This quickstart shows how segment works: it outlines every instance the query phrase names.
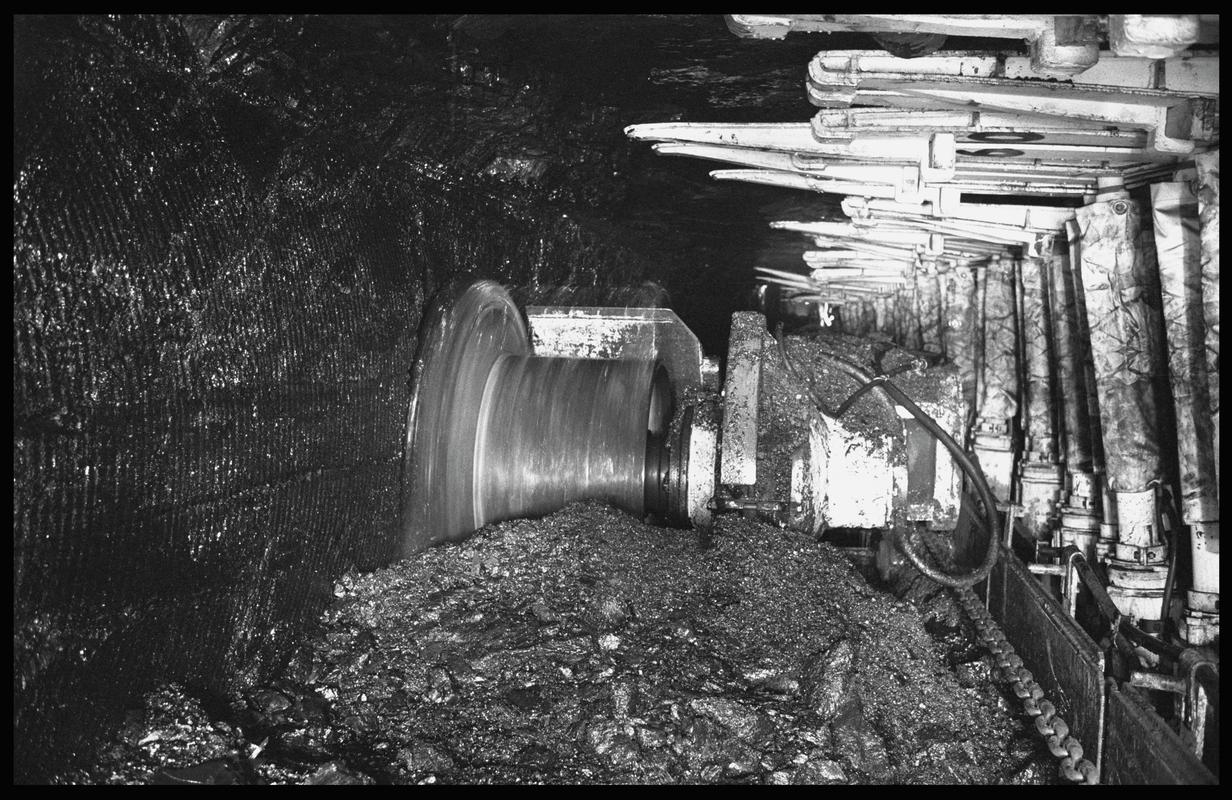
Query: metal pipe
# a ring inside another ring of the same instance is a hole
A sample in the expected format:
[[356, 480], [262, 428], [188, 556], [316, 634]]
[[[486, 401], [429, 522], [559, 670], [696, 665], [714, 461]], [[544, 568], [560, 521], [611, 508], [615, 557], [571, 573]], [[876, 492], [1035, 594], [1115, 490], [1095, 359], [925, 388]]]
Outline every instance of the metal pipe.
[[1177, 422], [1177, 449], [1180, 468], [1181, 516], [1191, 530], [1190, 542], [1193, 580], [1192, 591], [1200, 608], [1191, 607], [1181, 632], [1193, 644], [1208, 644], [1218, 633], [1218, 618], [1209, 614], [1216, 601], [1196, 596], [1219, 594], [1218, 553], [1219, 502], [1214, 444], [1215, 437], [1205, 354], [1206, 332], [1202, 270], [1198, 199], [1188, 182], [1174, 181], [1151, 186], [1154, 233], [1169, 347], [1169, 368]]
[[976, 274], [975, 292], [974, 297], [973, 338], [975, 359], [974, 364], [975, 392], [971, 416], [971, 422], [969, 434], [969, 442], [974, 443], [985, 379], [984, 373], [987, 349], [985, 330], [985, 299], [988, 281], [988, 266], [996, 260], [989, 260]]
[[1100, 521], [1098, 488], [1093, 470], [1092, 435], [1084, 373], [1085, 366], [1080, 358], [1083, 348], [1076, 338], [1078, 331], [1074, 290], [1068, 242], [1064, 237], [1057, 237], [1047, 262], [1047, 284], [1050, 300], [1056, 404], [1060, 410], [1057, 429], [1066, 470], [1064, 502], [1061, 512], [1058, 546], [1077, 545], [1088, 559], [1094, 559]]
[[1048, 278], [1042, 258], [1028, 258], [1018, 262], [1021, 282], [1020, 309], [1022, 316], [1023, 406], [1025, 413], [1025, 444], [1019, 467], [1017, 492], [1018, 502], [1023, 508], [1023, 525], [1041, 546], [1051, 544], [1065, 473], [1058, 461], [1054, 404], [1052, 329], [1049, 305]]
[[[1154, 369], [1148, 341], [1151, 310], [1144, 300], [1144, 289], [1137, 277], [1139, 254], [1136, 245], [1140, 229], [1139, 204], [1126, 198], [1089, 204], [1076, 211], [1082, 231], [1080, 274], [1085, 294], [1090, 343], [1094, 365], [1109, 486], [1116, 492], [1141, 492], [1160, 477], [1159, 439], [1155, 431], [1155, 406], [1150, 384]], [[1121, 539], [1137, 540], [1139, 535], [1133, 530], [1121, 532]], [[1118, 519], [1122, 525], [1139, 521]]]
[[1027, 449], [1038, 460], [1055, 463], [1057, 455], [1055, 413], [1052, 402], [1054, 377], [1052, 367], [1055, 360], [1049, 292], [1049, 279], [1044, 260], [1039, 258], [1028, 258], [1020, 262], [1022, 284], [1022, 331], [1025, 383], [1023, 392], [1027, 414], [1026, 430], [1028, 437]]
[[1018, 351], [1018, 331], [1014, 285], [1011, 262], [994, 258], [985, 274], [983, 334], [984, 354], [975, 437], [973, 448], [998, 500], [1009, 503], [1011, 497], [1014, 458], [1013, 423], [1019, 412]]
[[941, 298], [940, 280], [935, 272], [916, 270], [914, 274], [916, 283], [917, 312], [921, 321], [921, 349], [927, 352], [939, 353], [943, 352], [943, 320]]
[[976, 271], [969, 267], [954, 267], [942, 274], [945, 317], [942, 338], [945, 354], [958, 368], [964, 403], [964, 414], [963, 442], [969, 441], [971, 421], [974, 413], [976, 397], [976, 339], [978, 335], [976, 307], [974, 301], [976, 290]]
[[1064, 597], [1067, 611], [1073, 619], [1077, 620], [1077, 601], [1081, 579], [1075, 560], [1075, 556], [1084, 558], [1081, 548], [1069, 544], [1064, 546], [1059, 556], [1058, 562], [1065, 565], [1066, 571], [1063, 587]]
[[1163, 509], [1169, 512], [1170, 524], [1165, 526], [1163, 518], [1164, 514], [1157, 508], [1157, 517], [1161, 537], [1165, 535], [1165, 530], [1170, 531], [1166, 538], [1169, 545], [1171, 556], [1168, 563], [1168, 567], [1161, 605], [1160, 618], [1166, 625], [1170, 617], [1172, 598], [1174, 593], [1177, 564], [1179, 557], [1179, 552], [1176, 545], [1180, 532], [1180, 521], [1175, 514], [1172, 498], [1167, 496], [1162, 504]]
[[1217, 488], [1220, 463], [1219, 331], [1220, 327], [1219, 226], [1219, 149], [1194, 157], [1198, 175], [1197, 193], [1199, 206], [1203, 316], [1205, 331], [1205, 349], [1209, 387], [1209, 399], [1213, 417], [1216, 482]]
[[1168, 659], [1172, 661], [1177, 661], [1185, 650], [1149, 634], [1142, 630], [1126, 618], [1121, 618], [1118, 630], [1129, 642], [1154, 654]]
[[1077, 330], [1075, 301], [1067, 243], [1062, 238], [1056, 242], [1047, 263], [1047, 285], [1050, 297], [1050, 321], [1052, 328], [1053, 360], [1056, 367], [1056, 396], [1059, 400], [1061, 416], [1059, 428], [1064, 446], [1064, 459], [1068, 472], [1090, 472], [1092, 462], [1090, 422], [1086, 402], [1085, 384], [1080, 378], [1083, 368], [1079, 355], [1082, 350], [1075, 341]]
[[1130, 684], [1136, 687], [1156, 691], [1161, 691], [1184, 695], [1188, 690], [1187, 681], [1179, 677], [1135, 670], [1130, 673]]
[[1115, 508], [1107, 501], [1105, 461], [1101, 419], [1092, 352], [1085, 291], [1081, 276], [1082, 244], [1081, 229], [1076, 218], [1066, 222], [1065, 227], [1069, 256], [1069, 282], [1074, 304], [1074, 332], [1075, 358], [1080, 369], [1077, 379], [1081, 384], [1086, 403], [1087, 429], [1090, 433], [1091, 479], [1083, 488], [1088, 490], [1091, 508], [1097, 518], [1100, 532], [1094, 547], [1096, 559], [1101, 560], [1111, 554], [1116, 538], [1116, 525]]
[[1064, 548], [1059, 559], [1070, 566], [1076, 574], [1079, 581], [1086, 586], [1101, 615], [1109, 622], [1111, 631], [1115, 631], [1120, 626], [1122, 619], [1121, 612], [1109, 596], [1103, 582], [1096, 573], [1093, 563], [1086, 559], [1078, 548], [1071, 546]]

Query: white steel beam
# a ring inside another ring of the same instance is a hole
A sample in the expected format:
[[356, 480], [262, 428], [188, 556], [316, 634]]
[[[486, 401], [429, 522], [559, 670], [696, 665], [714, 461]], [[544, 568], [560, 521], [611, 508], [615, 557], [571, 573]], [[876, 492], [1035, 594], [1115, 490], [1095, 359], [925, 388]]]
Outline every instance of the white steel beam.
[[1031, 142], [1052, 144], [1139, 148], [1146, 147], [1148, 139], [1145, 131], [1096, 127], [1085, 121], [1045, 118], [1032, 115], [989, 111], [974, 111], [959, 109], [926, 110], [876, 107], [822, 109], [812, 119], [813, 136], [820, 140], [835, 138], [847, 139], [857, 135], [920, 135], [933, 132], [954, 133], [958, 144], [976, 143], [991, 146]]
[[[1058, 119], [1080, 120], [1094, 125], [1125, 126], [1148, 131], [1148, 146], [1164, 153], [1184, 155], [1194, 152], [1195, 140], [1184, 137], [1193, 135], [1198, 141], [1212, 134], [1200, 124], [1195, 128], [1193, 120], [1203, 121], [1211, 117], [1200, 98], [1193, 99], [1160, 93], [1136, 92], [1142, 102], [1134, 102], [1123, 95], [1131, 90], [1101, 92], [1094, 91], [1083, 97], [1040, 86], [972, 86], [965, 88], [932, 86], [903, 82], [894, 89], [860, 89], [858, 93], [847, 92], [841, 97], [832, 96], [813, 84], [809, 86], [810, 101], [821, 106], [846, 105], [852, 102], [932, 110], [951, 108], [982, 111], [986, 109]], [[1168, 131], [1190, 126], [1190, 132], [1171, 136]], [[1166, 96], [1172, 98], [1172, 102], [1163, 102]]]
[[810, 148], [816, 143], [808, 123], [718, 123], [672, 122], [668, 123], [650, 123], [627, 126], [624, 130], [626, 136], [636, 140], [690, 142], [792, 152], [811, 152]]
[[[810, 64], [810, 78], [820, 86], [878, 85], [875, 80], [920, 80], [928, 77], [1012, 79], [1022, 81], [1055, 80], [1055, 75], [1042, 73], [1034, 67], [1030, 58], [968, 51], [948, 51], [912, 58], [899, 58], [882, 51], [830, 51], [820, 52]], [[1131, 89], [1176, 91], [1188, 95], [1218, 96], [1219, 57], [1206, 55], [1169, 58], [1161, 64], [1150, 58], [1116, 56], [1110, 53], [1101, 53], [1098, 63], [1064, 79], [1076, 89], [1086, 86], [1104, 86]]]
[[904, 15], [864, 14], [788, 15], [753, 14], [725, 14], [729, 29], [740, 37], [781, 39], [791, 32], [828, 32], [845, 31], [879, 33], [930, 33], [987, 38], [1021, 39], [1033, 41], [1054, 24], [1052, 15], [956, 15], [934, 14]]

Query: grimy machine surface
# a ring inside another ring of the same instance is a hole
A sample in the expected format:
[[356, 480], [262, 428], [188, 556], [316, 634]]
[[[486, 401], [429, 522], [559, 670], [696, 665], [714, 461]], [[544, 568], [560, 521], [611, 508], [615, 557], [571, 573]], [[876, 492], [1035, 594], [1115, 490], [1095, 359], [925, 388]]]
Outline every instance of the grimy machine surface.
[[[1010, 521], [984, 522], [983, 476], [953, 443], [961, 434], [961, 388], [956, 370], [888, 344], [772, 334], [757, 311], [734, 314], [724, 378], [684, 323], [669, 309], [589, 306], [518, 306], [503, 286], [487, 281], [443, 291], [427, 317], [414, 370], [414, 394], [409, 416], [404, 515], [404, 549], [408, 554], [442, 541], [462, 539], [487, 523], [548, 514], [577, 499], [599, 499], [670, 526], [709, 528], [716, 513], [743, 513], [814, 533], [859, 531], [861, 547], [849, 547], [886, 576], [908, 559], [936, 580], [952, 585], [977, 613], [976, 626], [990, 634], [991, 648], [1048, 734], [1051, 747], [1074, 777], [1133, 780], [1135, 772], [1104, 761], [1107, 747], [1136, 754], [1185, 783], [1212, 780], [1212, 775], [1150, 706], [1114, 694], [1116, 716], [1110, 716], [1105, 649], [1075, 619], [1069, 601], [1053, 592], [1007, 546]], [[1111, 606], [1077, 554], [1071, 554], [1062, 582]], [[930, 531], [931, 555], [913, 541]], [[851, 414], [853, 387], [867, 396]], [[1195, 674], [1207, 668], [1191, 657]]]
[[[759, 312], [734, 315], [726, 382], [719, 393], [717, 363], [703, 356], [698, 340], [670, 309], [518, 306], [503, 288], [489, 281], [446, 292], [427, 316], [423, 341], [414, 369], [415, 391], [410, 412], [404, 547], [408, 553], [437, 542], [462, 538], [491, 521], [548, 514], [577, 499], [602, 499], [637, 516], [649, 515], [669, 525], [706, 527], [718, 511], [758, 513], [795, 528], [817, 532], [830, 528], [880, 529], [900, 520], [951, 531], [958, 522], [960, 479], [950, 455], [921, 432], [902, 425], [891, 403], [870, 401], [874, 413], [841, 420], [802, 403], [798, 373], [802, 339], [774, 340]], [[925, 406], [957, 436], [958, 379], [952, 367], [927, 365], [894, 348], [928, 388]]]

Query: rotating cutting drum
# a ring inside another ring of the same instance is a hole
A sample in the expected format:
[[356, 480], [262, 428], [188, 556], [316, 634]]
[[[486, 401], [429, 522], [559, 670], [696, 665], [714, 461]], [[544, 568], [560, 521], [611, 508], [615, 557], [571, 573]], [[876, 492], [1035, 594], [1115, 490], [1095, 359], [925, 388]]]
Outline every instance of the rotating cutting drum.
[[574, 359], [534, 355], [523, 316], [501, 285], [486, 281], [444, 295], [427, 314], [413, 371], [413, 394], [408, 418], [403, 511], [403, 551], [409, 553], [438, 542], [461, 539], [486, 524], [507, 519], [546, 515], [577, 499], [600, 499], [638, 516], [667, 511], [669, 457], [664, 446], [673, 408], [667, 372], [658, 361], [631, 359]]

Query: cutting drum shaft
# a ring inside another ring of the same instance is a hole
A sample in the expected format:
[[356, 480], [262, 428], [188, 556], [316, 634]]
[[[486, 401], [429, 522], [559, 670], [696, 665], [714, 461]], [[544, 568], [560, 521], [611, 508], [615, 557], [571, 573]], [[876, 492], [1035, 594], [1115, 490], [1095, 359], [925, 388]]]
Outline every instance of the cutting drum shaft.
[[647, 513], [645, 483], [648, 440], [652, 444], [667, 424], [670, 398], [665, 369], [653, 362], [632, 360], [578, 359], [506, 355], [497, 360], [490, 372], [482, 401], [475, 445], [474, 517], [481, 524], [506, 519], [547, 514], [578, 498], [601, 499], [638, 516]]
[[403, 548], [408, 554], [436, 542], [461, 539], [485, 524], [515, 518], [545, 515], [579, 499], [600, 499], [638, 516], [664, 510], [665, 439], [673, 408], [669, 374], [655, 359], [584, 359], [534, 356], [523, 317], [503, 288], [487, 281], [443, 295], [425, 318], [414, 373], [413, 397], [408, 420]]

